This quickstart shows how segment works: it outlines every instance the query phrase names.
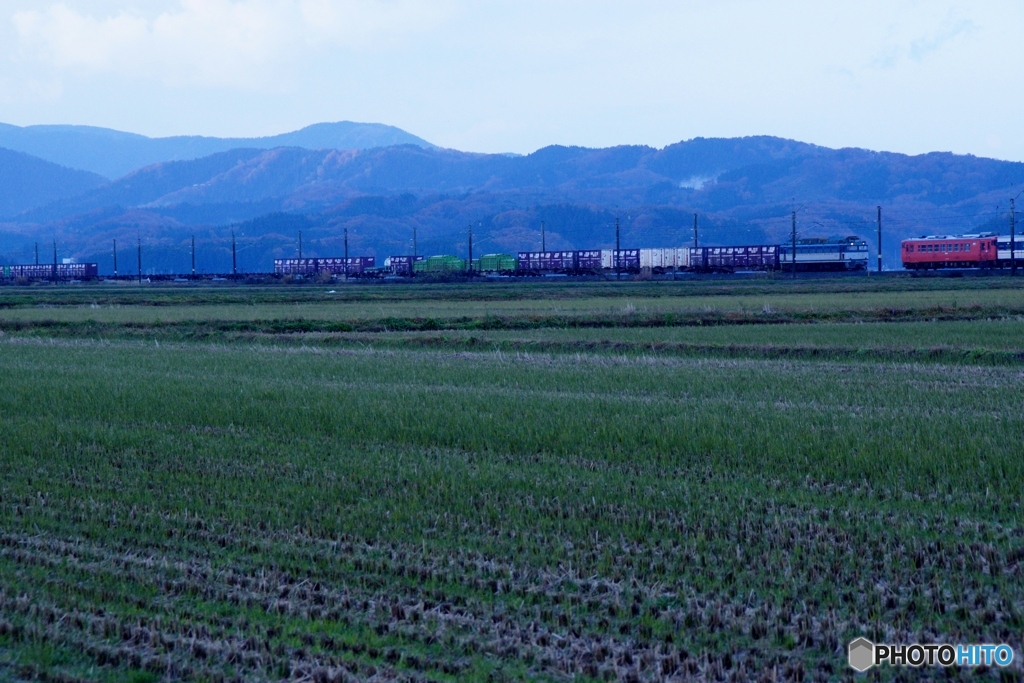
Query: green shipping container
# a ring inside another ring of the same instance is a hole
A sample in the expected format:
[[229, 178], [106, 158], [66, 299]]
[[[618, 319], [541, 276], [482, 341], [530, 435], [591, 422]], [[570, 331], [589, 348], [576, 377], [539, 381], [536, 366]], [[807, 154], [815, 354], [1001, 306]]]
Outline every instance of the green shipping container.
[[474, 270], [481, 272], [514, 272], [517, 268], [517, 259], [507, 254], [487, 254], [474, 261]]
[[430, 257], [414, 263], [414, 273], [422, 274], [461, 272], [466, 270], [466, 261], [451, 255], [439, 255]]

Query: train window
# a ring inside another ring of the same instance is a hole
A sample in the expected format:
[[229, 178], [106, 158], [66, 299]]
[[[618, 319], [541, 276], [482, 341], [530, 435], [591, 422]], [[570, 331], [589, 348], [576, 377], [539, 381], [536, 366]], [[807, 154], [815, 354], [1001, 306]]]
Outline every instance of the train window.
[[967, 252], [970, 252], [971, 249], [969, 248], [971, 247], [970, 243], [966, 243], [968, 244], [965, 244], [963, 250]]

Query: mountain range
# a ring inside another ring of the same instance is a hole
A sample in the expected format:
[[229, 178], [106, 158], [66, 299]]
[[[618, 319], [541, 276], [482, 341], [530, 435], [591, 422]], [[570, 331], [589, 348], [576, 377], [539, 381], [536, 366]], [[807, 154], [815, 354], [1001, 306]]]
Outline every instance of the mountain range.
[[117, 178], [142, 167], [159, 162], [194, 159], [237, 148], [270, 149], [278, 147], [300, 147], [312, 149], [362, 149], [403, 144], [418, 145], [429, 148], [433, 145], [396, 127], [373, 123], [345, 122], [315, 124], [293, 132], [273, 136], [250, 138], [225, 138], [194, 136], [180, 136], [155, 138], [98, 127], [66, 125], [40, 125], [21, 127], [0, 123], [0, 147], [22, 152], [66, 167], [89, 171], [109, 179]]
[[[1024, 164], [946, 153], [911, 156], [858, 149], [833, 149], [767, 136], [726, 139], [693, 139], [665, 147], [623, 146], [602, 149], [550, 146], [528, 155], [479, 154], [439, 148], [402, 131], [385, 127], [362, 129], [361, 144], [321, 145], [324, 140], [340, 140], [350, 124], [322, 124], [279, 137], [294, 144], [268, 147], [241, 140], [236, 147], [191, 159], [158, 161], [109, 181], [84, 169], [73, 170], [15, 152], [0, 152], [0, 177], [25, 178], [22, 191], [0, 194], [0, 260], [25, 261], [37, 240], [56, 240], [61, 254], [98, 262], [104, 273], [112, 267], [112, 243], [142, 242], [147, 270], [181, 272], [188, 268], [190, 238], [196, 235], [200, 270], [223, 272], [231, 267], [230, 244], [234, 232], [240, 268], [253, 272], [272, 268], [272, 258], [297, 255], [299, 230], [303, 233], [304, 255], [340, 255], [346, 230], [351, 254], [387, 255], [412, 252], [414, 232], [419, 253], [466, 253], [467, 231], [472, 224], [476, 253], [540, 248], [542, 222], [548, 249], [614, 246], [617, 223], [622, 246], [674, 246], [690, 244], [696, 213], [701, 244], [775, 243], [788, 240], [795, 210], [799, 237], [859, 235], [875, 243], [877, 205], [883, 211], [883, 246], [888, 267], [898, 267], [898, 240], [909, 235], [1005, 229], [1010, 188], [1024, 180]], [[398, 132], [418, 142], [390, 144]], [[371, 145], [373, 131], [384, 136], [379, 145]]]

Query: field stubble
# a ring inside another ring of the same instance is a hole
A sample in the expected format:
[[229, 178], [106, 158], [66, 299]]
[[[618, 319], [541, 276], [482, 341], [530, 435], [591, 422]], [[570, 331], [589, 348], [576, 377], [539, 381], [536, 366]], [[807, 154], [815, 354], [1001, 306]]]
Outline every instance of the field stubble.
[[[0, 341], [0, 432], [5, 476], [0, 484], [0, 677], [124, 680], [192, 679], [439, 680], [538, 678], [760, 680], [844, 678], [846, 642], [857, 636], [890, 641], [1009, 642], [1020, 654], [1024, 604], [1020, 437], [1024, 430], [1024, 374], [1014, 366], [793, 359], [680, 357], [655, 350], [546, 352], [415, 346], [401, 333], [375, 333], [345, 340], [356, 348], [333, 348], [309, 334], [199, 341], [149, 328], [103, 341], [75, 332], [48, 340], [35, 329], [10, 329]], [[686, 333], [667, 326], [658, 330], [539, 330], [526, 339], [640, 341]], [[958, 324], [954, 348], [1013, 348], [1011, 321]], [[828, 349], [858, 333], [861, 346], [889, 332], [821, 327], [813, 343]], [[891, 333], [902, 342], [941, 337], [942, 323], [915, 323]], [[698, 331], [709, 344], [732, 332], [756, 344], [758, 332], [739, 327]], [[766, 343], [799, 343], [788, 329], [762, 327]], [[494, 340], [523, 338], [523, 332], [492, 332]]]

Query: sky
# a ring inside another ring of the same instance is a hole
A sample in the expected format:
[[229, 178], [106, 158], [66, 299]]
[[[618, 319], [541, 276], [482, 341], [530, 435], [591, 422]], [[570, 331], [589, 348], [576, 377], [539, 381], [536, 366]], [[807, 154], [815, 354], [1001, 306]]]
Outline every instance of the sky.
[[316, 122], [346, 120], [392, 124], [441, 146], [470, 151], [527, 153], [550, 144], [602, 147], [623, 144], [665, 145], [691, 138], [774, 135], [832, 147], [851, 146], [908, 153], [947, 151], [1024, 161], [1024, 141], [1019, 124], [1024, 103], [1024, 43], [1017, 34], [1024, 23], [1024, 2], [862, 0], [858, 2], [711, 0], [646, 1], [566, 0], [87, 0], [0, 0], [0, 121], [17, 125], [67, 123], [101, 126], [150, 135], [261, 136], [291, 131]]

